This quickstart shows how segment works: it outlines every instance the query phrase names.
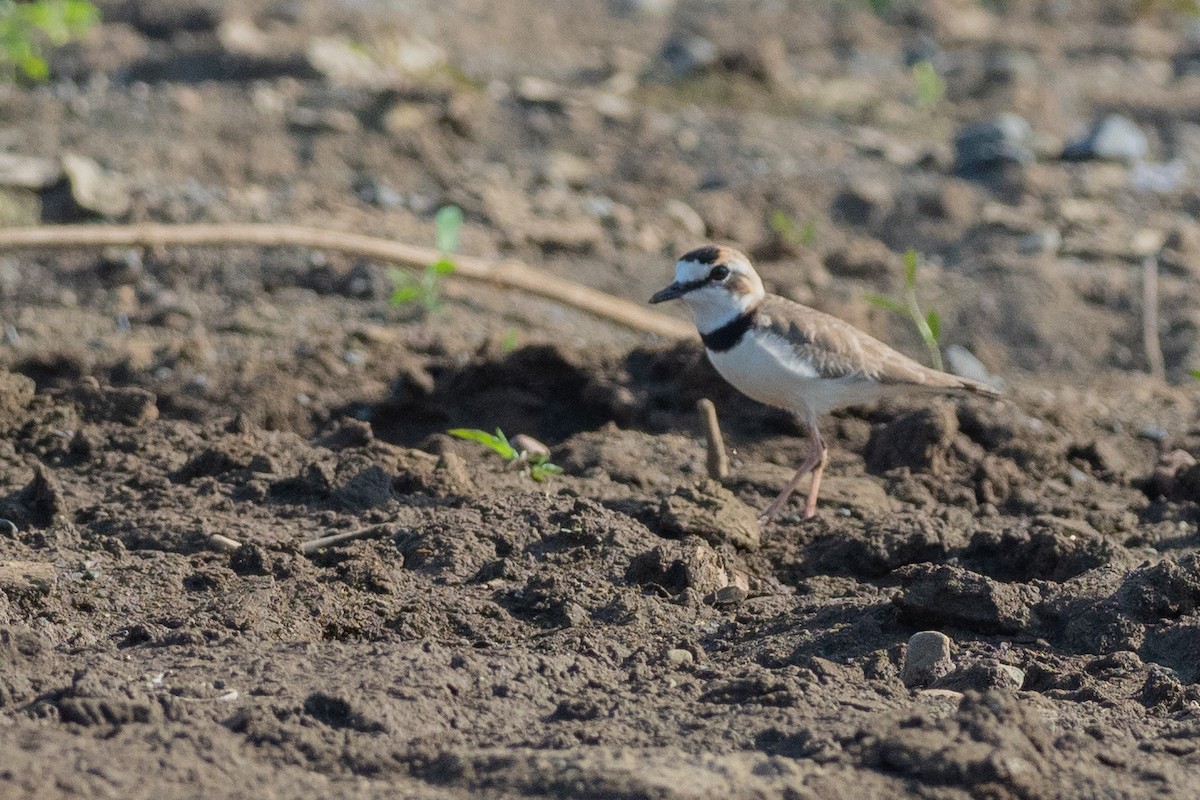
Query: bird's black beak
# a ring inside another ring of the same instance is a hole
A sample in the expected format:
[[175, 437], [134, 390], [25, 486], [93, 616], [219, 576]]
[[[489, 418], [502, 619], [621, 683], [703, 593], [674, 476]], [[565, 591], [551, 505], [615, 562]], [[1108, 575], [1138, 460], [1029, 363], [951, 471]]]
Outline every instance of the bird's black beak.
[[650, 304], [655, 304], [679, 298], [688, 291], [692, 287], [676, 282], [665, 287], [654, 294], [649, 301]]

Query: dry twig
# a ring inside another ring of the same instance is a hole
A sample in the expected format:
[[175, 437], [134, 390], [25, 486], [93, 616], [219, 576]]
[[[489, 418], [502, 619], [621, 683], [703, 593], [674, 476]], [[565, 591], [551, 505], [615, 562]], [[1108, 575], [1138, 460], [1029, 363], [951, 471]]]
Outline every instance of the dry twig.
[[699, 400], [697, 405], [703, 419], [707, 444], [707, 451], [706, 464], [709, 477], [714, 480], [722, 480], [729, 474], [729, 463], [714, 404], [707, 397]]
[[[442, 257], [440, 251], [370, 236], [282, 224], [191, 224], [173, 225], [148, 223], [132, 225], [56, 225], [0, 230], [0, 251], [31, 249], [86, 249], [116, 246], [154, 248], [173, 246], [216, 247], [243, 246], [266, 247], [299, 247], [338, 252], [382, 262], [422, 268]], [[663, 315], [631, 302], [535, 269], [517, 260], [498, 262], [456, 254], [453, 277], [494, 284], [548, 298], [636, 330], [672, 338], [695, 337], [693, 326], [673, 317]]]
[[300, 547], [302, 553], [308, 555], [327, 547], [333, 546], [360, 539], [378, 537], [391, 534], [394, 530], [394, 526], [383, 524], [379, 524], [360, 529], [331, 535], [303, 542]]

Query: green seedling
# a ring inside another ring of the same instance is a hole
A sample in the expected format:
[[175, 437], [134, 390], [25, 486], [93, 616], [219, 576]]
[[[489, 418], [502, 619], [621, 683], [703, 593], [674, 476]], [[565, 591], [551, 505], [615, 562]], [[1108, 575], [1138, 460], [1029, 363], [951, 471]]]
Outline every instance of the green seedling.
[[463, 221], [462, 211], [457, 206], [449, 205], [439, 209], [435, 216], [436, 242], [440, 255], [437, 260], [428, 265], [420, 276], [416, 277], [404, 270], [393, 268], [387, 272], [395, 287], [390, 302], [394, 305], [402, 305], [412, 302], [418, 302], [428, 311], [435, 311], [441, 308], [441, 281], [444, 276], [453, 273], [457, 267], [454, 258]]
[[945, 97], [946, 89], [946, 82], [938, 73], [932, 62], [927, 59], [923, 59], [914, 64], [911, 69], [916, 88], [916, 105], [923, 110], [930, 110], [938, 106]]
[[940, 317], [936, 311], [922, 312], [916, 296], [916, 285], [919, 262], [919, 258], [915, 250], [909, 249], [904, 256], [904, 299], [900, 300], [884, 295], [870, 294], [865, 299], [871, 304], [910, 318], [929, 351], [934, 369], [943, 370], [943, 364], [939, 345], [940, 329]]
[[1200, 369], [1193, 369], [1189, 371], [1190, 376], [1195, 379], [1200, 380]]
[[513, 327], [508, 329], [501, 343], [501, 351], [506, 354], [514, 351], [518, 345], [519, 337], [519, 333], [517, 328]]
[[510, 442], [498, 427], [494, 435], [478, 429], [451, 429], [446, 432], [453, 437], [480, 443], [492, 450], [511, 464], [520, 464], [535, 482], [543, 482], [553, 475], [562, 474], [562, 468], [549, 461], [549, 456], [543, 453], [532, 454], [525, 451], [518, 451]]
[[814, 222], [810, 221], [801, 226], [788, 214], [781, 210], [775, 210], [770, 216], [770, 226], [783, 241], [792, 246], [810, 246], [816, 241], [816, 226]]
[[86, 34], [99, 19], [99, 12], [95, 5], [87, 0], [35, 0], [31, 2], [17, 2], [13, 0], [0, 0], [0, 68], [6, 72], [10, 81], [21, 77], [34, 83], [49, 79], [49, 68], [46, 58], [46, 50], [51, 47], [59, 47]]

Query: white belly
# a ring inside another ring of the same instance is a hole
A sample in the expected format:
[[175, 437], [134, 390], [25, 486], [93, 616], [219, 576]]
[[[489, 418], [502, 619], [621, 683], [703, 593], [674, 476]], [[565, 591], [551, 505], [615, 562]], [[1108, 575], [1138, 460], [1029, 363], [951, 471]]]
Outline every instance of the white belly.
[[737, 389], [751, 398], [764, 404], [788, 410], [807, 418], [818, 416], [839, 407], [864, 403], [879, 398], [879, 387], [873, 382], [858, 378], [821, 378], [813, 365], [797, 355], [791, 346], [780, 337], [758, 335], [748, 332], [735, 347], [723, 352], [707, 351], [710, 361], [721, 375]]

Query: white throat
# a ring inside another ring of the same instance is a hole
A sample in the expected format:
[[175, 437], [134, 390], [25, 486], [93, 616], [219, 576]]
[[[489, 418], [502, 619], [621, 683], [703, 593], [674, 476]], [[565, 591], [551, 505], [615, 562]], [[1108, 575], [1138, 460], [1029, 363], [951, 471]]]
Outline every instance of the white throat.
[[691, 310], [696, 327], [701, 334], [711, 333], [740, 316], [754, 306], [759, 298], [751, 294], [735, 296], [721, 286], [707, 286], [690, 292], [682, 298]]

